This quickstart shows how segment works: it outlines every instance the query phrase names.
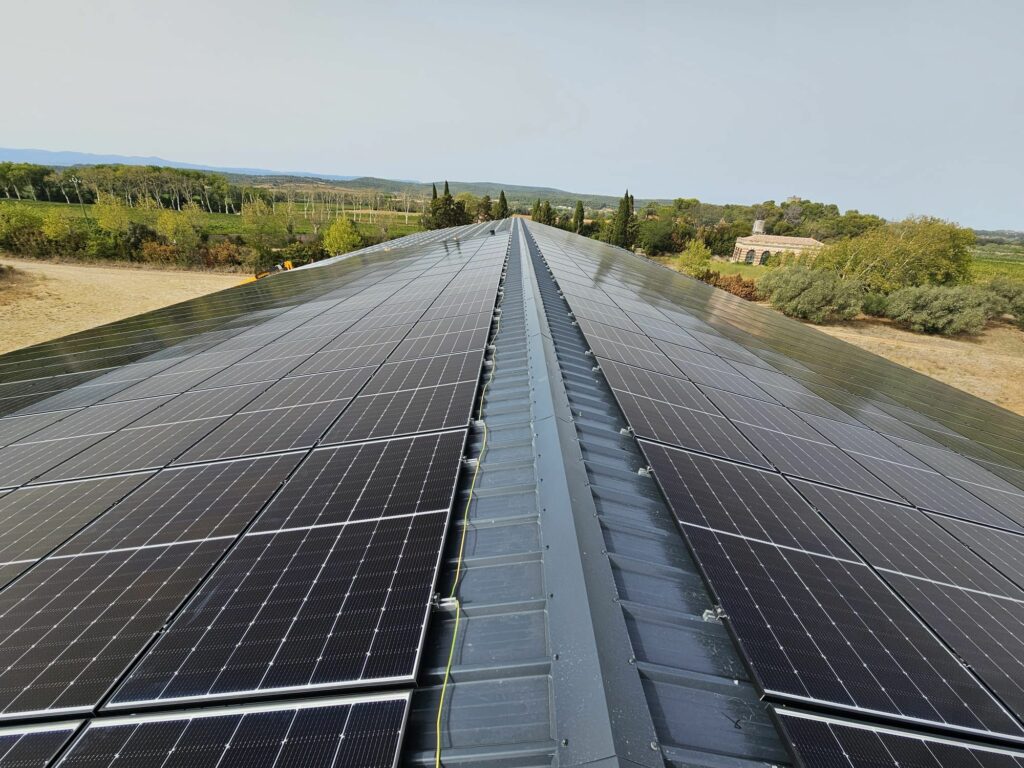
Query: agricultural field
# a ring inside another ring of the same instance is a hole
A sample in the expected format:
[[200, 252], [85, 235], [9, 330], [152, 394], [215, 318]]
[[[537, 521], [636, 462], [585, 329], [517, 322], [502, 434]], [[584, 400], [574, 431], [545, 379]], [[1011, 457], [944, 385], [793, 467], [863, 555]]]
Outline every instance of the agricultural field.
[[973, 248], [974, 261], [973, 270], [976, 281], [982, 282], [998, 275], [1024, 280], [1024, 245], [1018, 244], [987, 244]]

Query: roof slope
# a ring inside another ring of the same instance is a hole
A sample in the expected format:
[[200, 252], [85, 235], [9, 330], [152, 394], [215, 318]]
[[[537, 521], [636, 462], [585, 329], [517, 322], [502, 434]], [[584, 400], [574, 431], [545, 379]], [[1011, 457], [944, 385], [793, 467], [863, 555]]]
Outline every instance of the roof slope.
[[1024, 419], [617, 248], [530, 222], [507, 220], [410, 236], [231, 290], [0, 357], [0, 719], [0, 766], [78, 764], [188, 765], [201, 752], [222, 766], [460, 765], [825, 766], [1024, 764], [1024, 568]]

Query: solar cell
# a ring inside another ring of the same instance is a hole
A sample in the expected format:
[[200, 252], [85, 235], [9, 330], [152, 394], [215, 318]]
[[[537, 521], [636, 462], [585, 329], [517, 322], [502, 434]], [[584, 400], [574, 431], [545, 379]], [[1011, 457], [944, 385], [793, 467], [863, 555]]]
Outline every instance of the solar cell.
[[133, 427], [153, 426], [220, 416], [225, 417], [234, 414], [269, 387], [269, 382], [259, 382], [214, 389], [204, 389], [182, 393], [133, 423]]
[[63, 768], [92, 768], [96, 766], [123, 765], [138, 768], [348, 768], [394, 768], [408, 709], [408, 693], [286, 704], [260, 705], [145, 717], [92, 721], [58, 764]]
[[246, 534], [116, 691], [108, 707], [258, 693], [265, 694], [395, 682], [413, 682], [448, 516], [446, 511], [399, 517], [389, 517], [322, 527]]
[[643, 441], [639, 443], [678, 520], [685, 525], [694, 525], [832, 556], [855, 559], [856, 555], [780, 475], [686, 452]]
[[350, 349], [363, 346], [385, 344], [391, 342], [397, 343], [406, 337], [413, 325], [409, 323], [405, 324], [380, 327], [372, 325], [368, 328], [360, 331], [351, 330], [338, 336], [324, 347], [323, 352], [339, 349]]
[[0, 487], [13, 487], [26, 483], [60, 464], [67, 459], [104, 439], [105, 434], [98, 434], [57, 440], [34, 442], [26, 441], [12, 444], [0, 450]]
[[956, 729], [1022, 736], [1024, 731], [878, 578], [863, 564], [778, 547], [688, 526], [685, 532], [761, 687], [771, 696], [821, 703], [840, 708], [885, 714], [907, 721], [937, 724]]
[[74, 734], [80, 723], [73, 722], [41, 726], [0, 729], [0, 768], [45, 768], [60, 752]]
[[804, 768], [880, 768], [884, 766], [905, 766], [909, 768], [947, 768], [954, 766], [977, 768], [1021, 768], [1024, 764], [1024, 752], [968, 743], [920, 733], [901, 731], [773, 708], [787, 743]]
[[323, 443], [336, 443], [358, 441], [412, 433], [467, 426], [476, 394], [477, 381], [461, 383], [356, 397], [326, 435]]
[[785, 407], [715, 389], [710, 387], [701, 387], [702, 391], [730, 421], [743, 423], [803, 438], [821, 441], [822, 436], [792, 411]]
[[414, 339], [429, 336], [490, 328], [493, 321], [493, 312], [485, 312], [448, 317], [434, 320], [426, 320], [416, 323], [409, 332], [407, 338]]

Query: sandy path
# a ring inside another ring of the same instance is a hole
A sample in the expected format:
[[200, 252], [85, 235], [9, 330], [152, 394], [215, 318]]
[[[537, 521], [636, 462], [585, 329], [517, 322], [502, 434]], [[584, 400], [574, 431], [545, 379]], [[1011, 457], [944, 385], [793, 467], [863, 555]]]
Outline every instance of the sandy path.
[[62, 336], [240, 284], [247, 276], [241, 275], [68, 264], [0, 257], [0, 263], [16, 267], [19, 275], [10, 283], [0, 284], [0, 353]]
[[978, 337], [949, 338], [911, 333], [893, 327], [884, 322], [858, 321], [854, 323], [830, 326], [816, 326], [819, 330], [996, 404], [1024, 416], [1024, 332], [1008, 326], [991, 327]]

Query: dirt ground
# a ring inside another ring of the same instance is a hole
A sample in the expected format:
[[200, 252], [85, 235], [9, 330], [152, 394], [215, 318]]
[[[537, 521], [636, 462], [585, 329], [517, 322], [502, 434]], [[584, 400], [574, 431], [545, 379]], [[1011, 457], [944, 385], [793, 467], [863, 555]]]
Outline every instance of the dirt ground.
[[978, 337], [950, 338], [917, 334], [895, 328], [883, 321], [858, 320], [850, 323], [830, 326], [815, 326], [819, 330], [996, 404], [1024, 416], [1024, 332], [1009, 326], [991, 327]]
[[52, 339], [240, 284], [246, 276], [242, 275], [69, 264], [17, 259], [0, 256], [0, 264], [16, 267], [15, 277], [0, 282], [0, 353]]

